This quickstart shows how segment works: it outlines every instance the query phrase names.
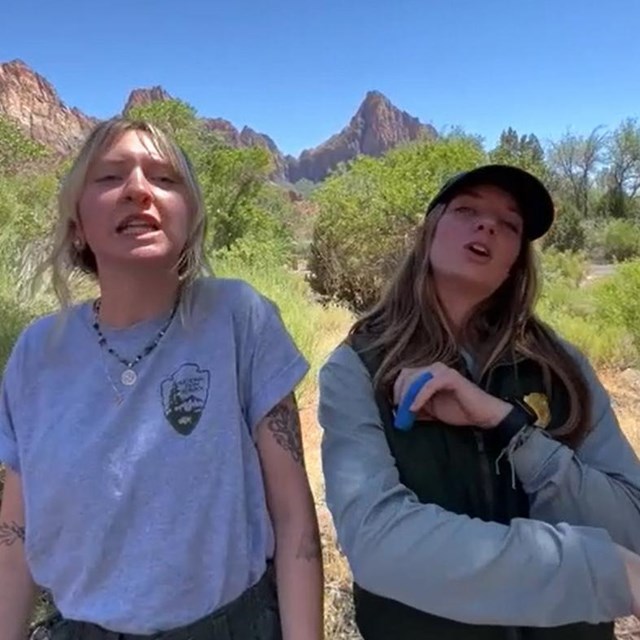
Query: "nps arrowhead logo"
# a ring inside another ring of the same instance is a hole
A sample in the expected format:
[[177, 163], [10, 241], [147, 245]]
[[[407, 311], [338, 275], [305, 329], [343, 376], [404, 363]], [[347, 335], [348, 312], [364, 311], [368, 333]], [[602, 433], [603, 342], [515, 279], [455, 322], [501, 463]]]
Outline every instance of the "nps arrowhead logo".
[[210, 381], [210, 371], [201, 369], [197, 364], [189, 363], [183, 365], [174, 373], [163, 381], [161, 385], [161, 391], [164, 413], [167, 420], [177, 433], [186, 436], [192, 433], [197, 425], [204, 410], [208, 398]]

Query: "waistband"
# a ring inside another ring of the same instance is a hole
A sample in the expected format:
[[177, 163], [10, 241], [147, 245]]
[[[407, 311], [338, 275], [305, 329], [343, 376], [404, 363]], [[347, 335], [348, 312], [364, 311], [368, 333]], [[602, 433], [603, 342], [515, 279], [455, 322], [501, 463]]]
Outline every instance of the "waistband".
[[280, 623], [273, 565], [270, 563], [260, 580], [234, 600], [195, 622], [173, 629], [150, 634], [134, 634], [114, 632], [92, 623], [61, 618], [59, 614], [33, 628], [29, 640], [231, 640], [252, 637], [268, 640], [277, 640], [281, 639]]

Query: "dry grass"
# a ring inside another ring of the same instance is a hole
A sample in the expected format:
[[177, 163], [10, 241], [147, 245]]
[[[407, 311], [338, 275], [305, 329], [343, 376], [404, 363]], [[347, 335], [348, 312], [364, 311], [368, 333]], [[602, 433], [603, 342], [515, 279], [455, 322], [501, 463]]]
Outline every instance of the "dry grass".
[[[329, 640], [357, 640], [361, 638], [354, 625], [351, 593], [351, 576], [347, 561], [337, 548], [335, 532], [330, 514], [326, 506], [320, 455], [321, 431], [317, 421], [317, 388], [316, 379], [312, 377], [304, 387], [300, 399], [300, 409], [304, 440], [306, 464], [316, 504], [323, 546], [325, 573], [325, 637]], [[321, 362], [345, 336], [352, 321], [351, 316], [343, 311], [334, 310], [333, 313], [325, 315], [321, 334], [317, 336], [316, 353], [323, 354], [312, 369], [311, 376], [315, 376]]]
[[640, 372], [631, 369], [622, 372], [616, 371], [601, 371], [599, 376], [611, 397], [613, 407], [624, 433], [636, 451], [640, 454]]
[[301, 417], [304, 435], [304, 444], [307, 467], [316, 504], [323, 546], [325, 577], [325, 637], [329, 640], [355, 640], [361, 637], [354, 626], [351, 594], [351, 575], [346, 559], [337, 549], [335, 531], [324, 498], [324, 487], [320, 456], [321, 433], [316, 418], [316, 405], [315, 401], [301, 408]]
[[[320, 455], [321, 431], [316, 418], [316, 398], [309, 394], [301, 409], [306, 461], [316, 503], [324, 548], [325, 580], [325, 637], [329, 640], [357, 640], [361, 638], [354, 624], [351, 594], [351, 576], [348, 564], [337, 548], [334, 528], [324, 500], [324, 489]], [[640, 373], [628, 372], [605, 371], [599, 374], [605, 386], [611, 395], [613, 405], [624, 432], [636, 450], [640, 453], [640, 425], [638, 419], [640, 415]], [[618, 621], [617, 630], [618, 640], [640, 640], [640, 622], [632, 618]]]
[[[640, 412], [640, 373], [634, 370], [628, 370], [624, 372], [601, 372], [600, 376], [611, 397], [613, 406], [623, 431], [636, 452], [640, 455], [640, 424], [639, 420]], [[616, 635], [619, 640], [640, 640], [640, 620], [631, 617], [623, 620], [619, 620], [616, 626]]]

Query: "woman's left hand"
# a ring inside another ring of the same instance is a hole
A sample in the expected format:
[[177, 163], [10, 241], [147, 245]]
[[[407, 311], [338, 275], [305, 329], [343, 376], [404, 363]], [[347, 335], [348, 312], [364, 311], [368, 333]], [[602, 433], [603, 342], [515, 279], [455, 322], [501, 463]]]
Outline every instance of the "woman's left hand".
[[418, 419], [425, 420], [437, 420], [451, 425], [462, 426], [475, 426], [488, 429], [496, 427], [512, 409], [512, 405], [487, 393], [454, 369], [439, 362], [427, 367], [415, 368], [406, 368], [401, 371], [394, 385], [394, 403], [399, 406], [412, 382], [419, 376], [425, 373], [431, 374], [432, 378], [422, 386], [411, 406]]

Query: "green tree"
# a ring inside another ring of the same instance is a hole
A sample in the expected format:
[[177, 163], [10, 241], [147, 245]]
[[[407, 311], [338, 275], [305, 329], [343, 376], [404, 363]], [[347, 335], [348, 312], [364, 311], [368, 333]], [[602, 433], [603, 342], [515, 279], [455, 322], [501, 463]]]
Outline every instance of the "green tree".
[[605, 190], [603, 208], [611, 215], [618, 218], [633, 217], [637, 212], [637, 197], [640, 191], [640, 126], [637, 120], [629, 118], [623, 121], [609, 137], [605, 149], [605, 155], [607, 162], [607, 167], [604, 172]]
[[605, 144], [607, 140], [607, 134], [600, 128], [596, 128], [587, 137], [567, 132], [558, 142], [552, 143], [548, 159], [551, 169], [555, 175], [555, 191], [558, 199], [574, 207], [582, 217], [586, 218], [593, 213], [594, 205], [594, 189], [595, 181], [605, 159]]
[[264, 237], [266, 242], [280, 246], [286, 245], [287, 234], [284, 221], [275, 216], [264, 205], [267, 199], [268, 179], [273, 170], [273, 160], [268, 150], [261, 146], [242, 148], [232, 147], [208, 129], [193, 107], [181, 101], [173, 99], [153, 102], [131, 109], [128, 115], [130, 119], [139, 119], [153, 122], [173, 136], [190, 157], [202, 188], [208, 219], [207, 247], [209, 251], [227, 250], [246, 236], [252, 238], [252, 248], [256, 238]]
[[317, 185], [313, 182], [305, 178], [302, 178], [296, 182], [293, 186], [296, 192], [305, 197], [309, 197]]
[[202, 153], [198, 167], [200, 180], [211, 223], [210, 248], [215, 250], [229, 247], [249, 232], [255, 234], [269, 224], [268, 218], [258, 202], [265, 188], [271, 168], [270, 156], [266, 150], [260, 147], [236, 148], [213, 145]]
[[205, 145], [206, 129], [198, 118], [196, 110], [188, 103], [175, 99], [159, 100], [142, 105], [132, 107], [126, 116], [132, 120], [140, 120], [152, 122], [172, 136], [194, 161], [203, 150]]
[[543, 180], [548, 179], [548, 171], [545, 161], [544, 151], [537, 137], [533, 134], [527, 134], [520, 136], [514, 128], [510, 127], [501, 133], [498, 145], [488, 154], [491, 162], [519, 167], [532, 173]]

